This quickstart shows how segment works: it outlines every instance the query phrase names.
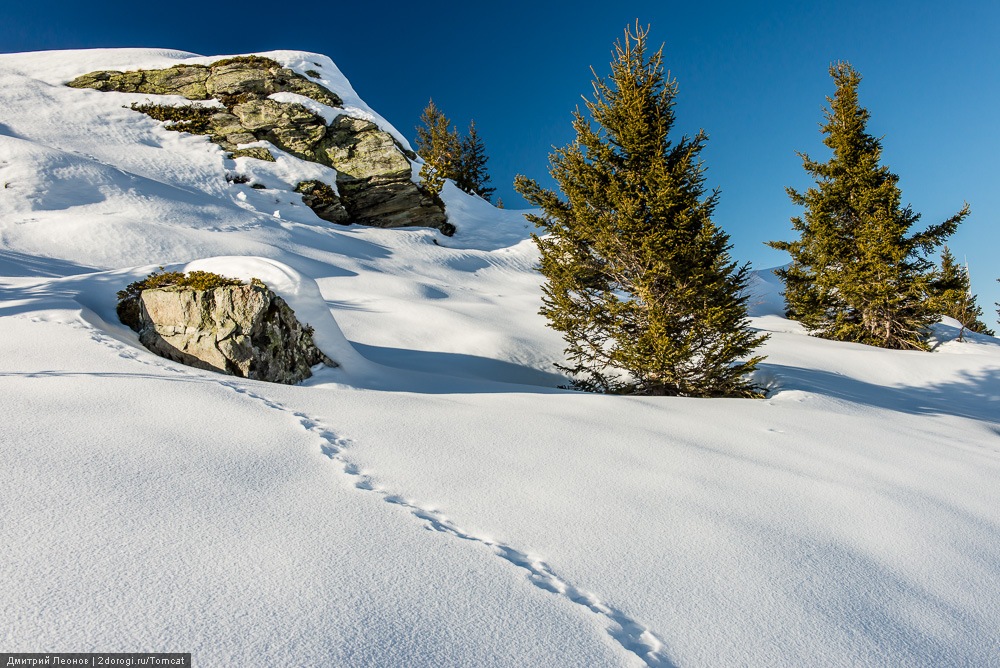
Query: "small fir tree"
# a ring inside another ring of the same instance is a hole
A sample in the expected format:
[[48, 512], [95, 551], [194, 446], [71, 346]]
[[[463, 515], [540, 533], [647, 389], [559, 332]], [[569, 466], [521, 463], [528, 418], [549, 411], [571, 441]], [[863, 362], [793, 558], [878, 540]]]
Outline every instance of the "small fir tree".
[[419, 172], [419, 187], [426, 193], [435, 198], [439, 196], [445, 184], [445, 177], [442, 169], [434, 167], [430, 161], [425, 161]]
[[420, 116], [422, 125], [417, 127], [416, 148], [425, 162], [420, 171], [420, 186], [431, 195], [438, 195], [443, 187], [445, 179], [456, 177], [462, 149], [457, 130], [452, 125], [450, 121], [431, 99]]
[[991, 336], [995, 333], [980, 320], [983, 314], [982, 308], [977, 304], [977, 297], [971, 293], [971, 287], [968, 271], [961, 264], [957, 263], [949, 248], [944, 246], [941, 258], [941, 265], [932, 284], [932, 296], [939, 314], [953, 318], [961, 323], [962, 329], [959, 335], [960, 342], [966, 330]]
[[926, 257], [944, 243], [970, 211], [968, 205], [948, 220], [919, 232], [910, 232], [920, 216], [902, 204], [898, 177], [881, 164], [881, 141], [865, 131], [870, 113], [859, 105], [857, 90], [862, 76], [847, 63], [836, 63], [829, 68], [837, 89], [825, 114], [823, 143], [834, 152], [830, 160], [822, 164], [800, 153], [805, 170], [816, 180], [816, 186], [802, 193], [788, 187], [787, 192], [794, 203], [805, 208], [804, 215], [792, 219], [793, 228], [800, 235], [798, 240], [768, 242], [771, 247], [789, 252], [793, 260], [788, 267], [776, 272], [784, 282], [788, 316], [801, 321], [812, 333], [822, 337], [898, 349], [926, 349], [927, 328], [938, 316], [929, 294], [934, 276], [933, 263]]
[[696, 396], [754, 396], [759, 393], [746, 376], [762, 358], [752, 353], [767, 337], [749, 330], [747, 312], [748, 265], [739, 266], [729, 258], [729, 237], [710, 220], [719, 193], [705, 194], [705, 169], [698, 157], [708, 137], [701, 131], [692, 138], [670, 139], [677, 85], [664, 74], [662, 48], [649, 56], [646, 47], [647, 30], [637, 26], [616, 43], [609, 80], [594, 77], [594, 98], [585, 104], [596, 127], [578, 110], [574, 113], [575, 142], [551, 155], [551, 172], [563, 195], [542, 188], [534, 181], [518, 175], [514, 187], [543, 214], [527, 216], [546, 234], [533, 236], [541, 255], [540, 269], [545, 278], [542, 313], [549, 319], [549, 326], [563, 333], [568, 364], [560, 368], [574, 375], [576, 387], [586, 390], [638, 394]]
[[489, 186], [490, 178], [486, 164], [488, 159], [486, 153], [484, 144], [477, 131], [474, 120], [470, 122], [468, 133], [462, 138], [460, 156], [456, 177], [456, 185], [466, 193], [478, 195], [489, 202], [496, 189]]

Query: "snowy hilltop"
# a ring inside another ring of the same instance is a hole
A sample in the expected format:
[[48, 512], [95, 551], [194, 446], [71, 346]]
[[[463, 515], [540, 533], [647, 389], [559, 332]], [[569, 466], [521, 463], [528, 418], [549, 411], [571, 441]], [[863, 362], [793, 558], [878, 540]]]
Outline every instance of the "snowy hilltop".
[[[190, 651], [197, 666], [1000, 666], [1000, 339], [965, 333], [948, 319], [933, 328], [932, 352], [887, 350], [814, 338], [784, 316], [780, 283], [767, 269], [754, 275], [751, 325], [769, 335], [754, 379], [769, 392], [762, 400], [608, 396], [562, 390], [562, 341], [540, 315], [538, 256], [524, 212], [500, 209], [447, 183], [438, 197], [416, 189], [421, 161], [402, 134], [361, 100], [332, 60], [293, 50], [224, 58], [146, 48], [0, 55], [0, 537], [0, 646], [17, 652]], [[151, 353], [116, 315], [117, 291], [161, 268], [261, 280], [290, 306], [332, 364], [298, 385], [277, 385], [185, 366]], [[248, 84], [247, 61], [269, 73], [263, 84]]]

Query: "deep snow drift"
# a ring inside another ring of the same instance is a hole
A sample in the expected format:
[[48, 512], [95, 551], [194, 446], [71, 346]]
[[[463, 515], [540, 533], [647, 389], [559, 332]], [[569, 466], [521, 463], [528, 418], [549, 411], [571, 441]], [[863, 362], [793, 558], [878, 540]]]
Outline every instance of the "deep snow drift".
[[[0, 55], [0, 625], [4, 651], [192, 651], [197, 665], [558, 666], [998, 666], [1000, 657], [1000, 340], [976, 336], [959, 343], [953, 322], [937, 326], [934, 353], [897, 352], [812, 339], [781, 315], [779, 287], [767, 271], [757, 274], [754, 326], [772, 333], [759, 377], [772, 391], [764, 401], [606, 397], [558, 390], [561, 341], [538, 315], [539, 279], [524, 217], [446, 188], [453, 239], [431, 231], [333, 227], [317, 218], [290, 189], [301, 179], [332, 178], [332, 171], [282, 154], [276, 163], [227, 158], [205, 138], [180, 134], [124, 107], [147, 96], [67, 89], [61, 83], [94, 69], [167, 67], [192, 55], [148, 49]], [[342, 364], [296, 387], [271, 385], [187, 368], [151, 355], [114, 316], [114, 292], [161, 265], [264, 279], [315, 329], [318, 345]], [[402, 137], [362, 102], [328, 59], [312, 53], [266, 53], [300, 72], [317, 62], [346, 107]], [[226, 173], [250, 175], [266, 189], [226, 181]]]

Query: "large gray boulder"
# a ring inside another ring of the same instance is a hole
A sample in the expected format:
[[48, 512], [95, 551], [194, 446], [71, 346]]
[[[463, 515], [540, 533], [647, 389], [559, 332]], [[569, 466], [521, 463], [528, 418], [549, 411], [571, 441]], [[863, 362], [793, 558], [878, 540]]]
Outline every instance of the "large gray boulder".
[[120, 302], [118, 312], [123, 322], [139, 333], [139, 341], [149, 350], [163, 357], [194, 367], [252, 379], [288, 384], [297, 383], [311, 376], [311, 367], [321, 363], [332, 367], [338, 365], [315, 346], [310, 328], [301, 324], [285, 301], [260, 283], [247, 285], [232, 285], [206, 290], [199, 290], [175, 286], [147, 289]]
[[[412, 226], [435, 228], [450, 236], [456, 229], [447, 221], [442, 200], [423, 191], [412, 180], [412, 158], [391, 135], [369, 121], [341, 114], [328, 125], [324, 118], [298, 103], [274, 101], [267, 96], [280, 92], [295, 93], [334, 108], [343, 106], [339, 95], [270, 59], [256, 56], [244, 56], [217, 61], [209, 65], [179, 65], [161, 70], [102, 71], [85, 74], [67, 83], [70, 87], [135, 93], [180, 95], [192, 100], [217, 99], [226, 109], [198, 107], [166, 107], [153, 104], [133, 105], [135, 109], [167, 123], [170, 129], [208, 135], [211, 140], [233, 154], [274, 159], [263, 148], [239, 149], [240, 145], [265, 140], [300, 159], [322, 163], [337, 170], [338, 203], [312, 198], [303, 198], [308, 207], [320, 202], [324, 211], [314, 209], [319, 217], [338, 223], [355, 223], [386, 228]], [[343, 210], [347, 216], [330, 214]]]

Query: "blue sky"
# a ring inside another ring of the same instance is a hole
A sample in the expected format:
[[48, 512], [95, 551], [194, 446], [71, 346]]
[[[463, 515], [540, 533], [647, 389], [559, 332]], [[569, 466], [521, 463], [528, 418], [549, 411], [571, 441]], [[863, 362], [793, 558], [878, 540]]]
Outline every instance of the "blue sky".
[[764, 240], [790, 238], [789, 217], [797, 212], [784, 194], [784, 186], [808, 187], [796, 150], [824, 160], [826, 155], [818, 128], [825, 99], [834, 90], [826, 69], [833, 60], [848, 60], [864, 75], [860, 100], [872, 113], [870, 132], [883, 136], [884, 161], [900, 178], [904, 197], [929, 225], [950, 216], [968, 200], [973, 213], [950, 243], [956, 255], [969, 261], [974, 287], [991, 324], [995, 319], [994, 301], [1000, 300], [1000, 172], [996, 158], [1000, 153], [1000, 4], [994, 0], [790, 2], [543, 2], [333, 3], [290, 4], [250, 0], [237, 3], [7, 2], [0, 26], [0, 51], [123, 46], [169, 47], [209, 55], [281, 49], [311, 50], [331, 56], [367, 102], [410, 137], [430, 96], [462, 130], [473, 117], [488, 149], [493, 183], [508, 206], [519, 205], [510, 183], [518, 172], [546, 182], [549, 151], [571, 141], [570, 112], [590, 90], [591, 68], [606, 75], [614, 42], [635, 18], [652, 26], [651, 40], [665, 44], [666, 64], [679, 83], [677, 132], [690, 133], [703, 127], [711, 137], [704, 155], [710, 185], [723, 191], [715, 220], [732, 236], [734, 256], [759, 268], [782, 264], [788, 257], [763, 245]]

